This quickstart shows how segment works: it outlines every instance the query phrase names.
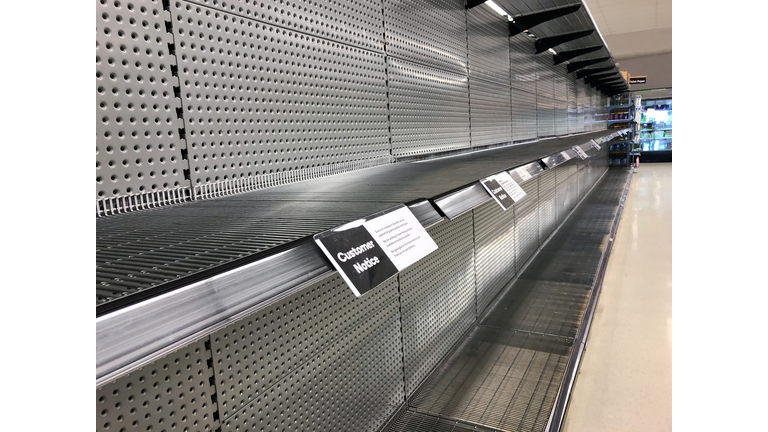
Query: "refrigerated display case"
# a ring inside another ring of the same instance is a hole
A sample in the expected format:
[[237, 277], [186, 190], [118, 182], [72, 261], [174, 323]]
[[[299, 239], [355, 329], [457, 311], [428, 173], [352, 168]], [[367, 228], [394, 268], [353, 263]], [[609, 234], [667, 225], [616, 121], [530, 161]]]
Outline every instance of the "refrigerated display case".
[[673, 119], [672, 98], [664, 99], [646, 100], [642, 101], [642, 110], [640, 111], [639, 124], [640, 150], [643, 154], [642, 160], [647, 161], [671, 161], [672, 147], [672, 123]]

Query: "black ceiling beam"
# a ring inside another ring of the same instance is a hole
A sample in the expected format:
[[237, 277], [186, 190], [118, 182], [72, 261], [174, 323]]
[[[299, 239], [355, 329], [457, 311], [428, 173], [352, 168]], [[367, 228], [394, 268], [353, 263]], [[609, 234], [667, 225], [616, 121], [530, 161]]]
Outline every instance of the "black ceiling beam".
[[466, 5], [466, 9], [471, 9], [482, 4], [486, 2], [486, 0], [467, 0]]
[[603, 44], [602, 45], [594, 46], [585, 48], [559, 52], [554, 56], [554, 66], [564, 62], [572, 59], [576, 57], [594, 52], [604, 48]]
[[598, 68], [594, 68], [582, 70], [579, 70], [576, 75], [577, 79], [583, 78], [590, 75], [606, 72], [612, 71], [616, 69], [616, 68], [617, 67], [613, 66], [612, 67]]
[[603, 57], [601, 58], [593, 59], [580, 61], [576, 62], [572, 62], [567, 65], [567, 72], [570, 73], [591, 65], [601, 63], [607, 61], [612, 60], [611, 57]]
[[600, 76], [596, 75], [585, 77], [584, 80], [585, 84], [589, 84], [593, 82], [608, 81], [622, 78], [620, 74], [616, 73], [610, 73], [608, 74], [602, 75]]
[[574, 40], [589, 36], [593, 34], [594, 30], [585, 30], [587, 31], [582, 31], [562, 34], [554, 36], [537, 39], [535, 45], [536, 54], [539, 54], [557, 46]]
[[560, 17], [573, 13], [579, 10], [581, 6], [581, 3], [573, 5], [565, 6], [557, 8], [514, 17], [508, 22], [509, 34], [510, 37], [521, 33], [535, 26], [551, 20]]

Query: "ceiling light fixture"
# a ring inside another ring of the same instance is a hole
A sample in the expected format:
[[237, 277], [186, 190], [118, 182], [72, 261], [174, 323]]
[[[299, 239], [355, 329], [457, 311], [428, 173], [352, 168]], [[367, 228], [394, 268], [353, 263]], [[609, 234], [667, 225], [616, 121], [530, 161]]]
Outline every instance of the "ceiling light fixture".
[[491, 0], [484, 2], [493, 9], [499, 14], [503, 16], [508, 16], [508, 13], [505, 11], [494, 2]]

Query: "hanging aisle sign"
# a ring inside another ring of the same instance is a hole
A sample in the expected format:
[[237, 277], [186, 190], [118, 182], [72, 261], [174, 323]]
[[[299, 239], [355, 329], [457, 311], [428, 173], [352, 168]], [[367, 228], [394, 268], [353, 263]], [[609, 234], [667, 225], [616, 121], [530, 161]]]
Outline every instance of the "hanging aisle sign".
[[492, 176], [488, 177], [479, 181], [482, 185], [500, 206], [505, 210], [513, 206], [515, 202], [520, 201], [526, 194], [523, 190], [512, 178], [508, 172], [503, 172]]
[[629, 84], [646, 84], [647, 82], [647, 76], [639, 76], [637, 77], [630, 77], [629, 82]]
[[348, 285], [356, 297], [361, 296], [438, 248], [436, 244], [407, 206], [401, 204], [395, 208], [349, 223], [314, 236], [314, 240]]

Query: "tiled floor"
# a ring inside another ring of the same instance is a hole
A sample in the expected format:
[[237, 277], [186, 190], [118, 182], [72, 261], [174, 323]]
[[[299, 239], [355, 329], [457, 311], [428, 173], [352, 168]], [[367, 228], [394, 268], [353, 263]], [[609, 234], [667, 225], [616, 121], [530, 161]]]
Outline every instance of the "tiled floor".
[[571, 397], [563, 428], [565, 432], [671, 431], [672, 425], [672, 163], [657, 164], [647, 163], [640, 166], [635, 172], [608, 265], [586, 349]]

